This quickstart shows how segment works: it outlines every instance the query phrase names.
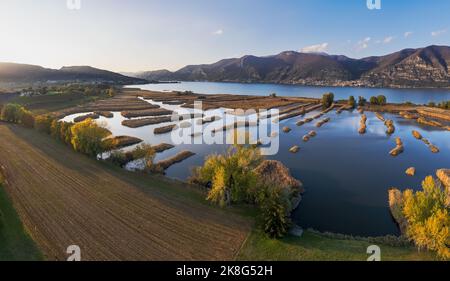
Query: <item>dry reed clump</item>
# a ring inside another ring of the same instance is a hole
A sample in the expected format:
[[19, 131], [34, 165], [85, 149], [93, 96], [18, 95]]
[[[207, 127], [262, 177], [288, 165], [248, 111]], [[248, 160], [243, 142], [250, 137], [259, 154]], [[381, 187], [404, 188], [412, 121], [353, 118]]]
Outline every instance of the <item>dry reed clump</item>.
[[362, 113], [360, 123], [359, 134], [365, 134], [366, 132], [367, 125], [366, 127], [367, 116], [364, 113], [363, 115]]
[[279, 161], [273, 160], [264, 160], [254, 171], [258, 176], [264, 183], [268, 183], [273, 184], [280, 187], [285, 188], [296, 189], [303, 193], [303, 184], [298, 180], [291, 176], [289, 169], [285, 166]]
[[317, 135], [316, 131], [313, 130], [308, 133], [308, 135], [311, 137], [313, 137], [317, 136]]
[[420, 116], [417, 114], [412, 113], [407, 111], [402, 111], [398, 114], [402, 117], [406, 119], [418, 119]]
[[122, 110], [121, 115], [126, 118], [131, 118], [149, 116], [159, 116], [170, 115], [174, 112], [173, 111], [161, 108], [156, 108], [152, 109], [141, 110], [129, 111], [123, 111]]
[[422, 108], [417, 109], [417, 111], [420, 115], [425, 116], [430, 118], [434, 118], [442, 120], [450, 121], [450, 110], [446, 109], [436, 108], [424, 107], [420, 107]]
[[441, 127], [441, 128], [445, 126], [443, 124], [439, 122], [434, 120], [430, 120], [423, 117], [419, 117], [417, 120], [418, 123], [430, 126], [437, 127]]
[[239, 128], [240, 127], [253, 127], [258, 125], [259, 124], [259, 120], [257, 121], [251, 121], [248, 120], [244, 121], [237, 121], [231, 124], [229, 124], [225, 125], [220, 128], [217, 128], [211, 131], [214, 133], [222, 131], [226, 131]]
[[298, 153], [300, 149], [300, 147], [298, 146], [294, 146], [292, 147], [288, 150], [292, 153]]
[[409, 167], [411, 168], [408, 168], [405, 172], [406, 175], [410, 176], [414, 176], [416, 172], [416, 169], [413, 167]]
[[104, 117], [107, 118], [113, 118], [114, 114], [112, 112], [108, 111], [98, 111], [94, 112], [94, 113]]
[[388, 193], [389, 195], [389, 205], [392, 216], [398, 225], [402, 234], [406, 233], [407, 226], [407, 222], [402, 212], [403, 201], [403, 197], [402, 193], [399, 189], [395, 188], [391, 188]]
[[98, 114], [94, 113], [90, 113], [88, 114], [76, 117], [73, 121], [76, 123], [84, 121], [87, 119], [98, 119], [100, 116]]
[[264, 160], [254, 171], [260, 180], [265, 183], [282, 188], [289, 196], [290, 202], [290, 206], [289, 211], [296, 209], [300, 203], [302, 198], [302, 194], [304, 191], [303, 184], [298, 180], [291, 176], [289, 169], [282, 164], [281, 162], [273, 160]]
[[115, 136], [117, 137], [110, 138], [106, 140], [106, 141], [110, 143], [112, 149], [117, 149], [129, 146], [140, 143], [143, 141], [142, 139], [130, 136]]
[[432, 153], [439, 153], [440, 151], [438, 147], [432, 144], [429, 140], [425, 138], [417, 131], [413, 130], [412, 133], [415, 138], [422, 141], [424, 144], [428, 146]]
[[211, 117], [206, 117], [202, 119], [197, 120], [197, 124], [200, 125], [206, 124], [207, 123], [211, 123], [222, 119], [222, 117], [220, 116], [209, 116]]
[[165, 143], [163, 143], [156, 145], [152, 146], [152, 148], [156, 153], [160, 153], [170, 149], [174, 148], [174, 145]]
[[400, 138], [398, 136], [396, 139], [396, 147], [390, 151], [390, 155], [395, 156], [397, 156], [404, 151], [404, 147], [402, 142]]
[[190, 128], [192, 126], [191, 122], [187, 121], [183, 122], [182, 121], [179, 125], [180, 128]]
[[155, 165], [156, 169], [159, 170], [163, 171], [166, 170], [173, 165], [177, 163], [181, 162], [186, 159], [196, 154], [190, 151], [183, 151], [179, 153], [172, 157], [161, 161], [156, 164]]
[[302, 115], [304, 115], [309, 112], [313, 111], [323, 106], [320, 104], [315, 104], [317, 105], [312, 105], [304, 109], [297, 110], [287, 114], [283, 115], [277, 119], [273, 121], [273, 123], [277, 123], [280, 121], [288, 119]]
[[296, 124], [297, 126], [301, 126], [305, 124], [305, 120], [299, 120]]
[[169, 116], [161, 116], [159, 117], [153, 117], [137, 119], [126, 120], [122, 121], [122, 125], [125, 126], [132, 128], [136, 128], [145, 126], [149, 125], [153, 125], [157, 124], [171, 122], [173, 117]]
[[383, 115], [379, 114], [381, 113], [376, 112], [375, 114], [378, 119], [383, 122], [387, 121], [386, 120]]
[[393, 120], [388, 119], [388, 120], [384, 121], [386, 122], [384, 123], [387, 128], [387, 129], [386, 133], [390, 135], [394, 133], [395, 132], [395, 128]]
[[174, 130], [179, 127], [175, 124], [171, 124], [173, 125], [169, 125], [161, 127], [155, 128], [153, 132], [155, 134], [163, 134], [168, 133]]
[[337, 114], [341, 114], [343, 110], [346, 110], [350, 108], [350, 106], [348, 105], [343, 105], [338, 109], [336, 111]]
[[332, 119], [328, 118], [326, 118], [316, 123], [316, 127], [320, 128], [321, 127], [325, 124], [327, 123]]
[[421, 140], [423, 138], [421, 134], [417, 131], [413, 130], [412, 133], [412, 134], [416, 139]]
[[435, 153], [439, 153], [440, 151], [438, 147], [434, 145], [430, 144], [432, 145], [429, 145], [429, 147], [431, 151], [431, 152]]

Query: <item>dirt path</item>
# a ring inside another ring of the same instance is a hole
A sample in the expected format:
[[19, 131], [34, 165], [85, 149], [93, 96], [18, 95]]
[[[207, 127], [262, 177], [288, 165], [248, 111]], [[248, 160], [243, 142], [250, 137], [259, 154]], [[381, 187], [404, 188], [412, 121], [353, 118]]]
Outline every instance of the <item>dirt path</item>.
[[73, 151], [36, 131], [0, 123], [0, 163], [6, 174], [8, 181], [7, 190], [26, 228], [48, 260], [63, 260], [67, 258], [66, 250], [69, 245], [77, 245], [81, 247], [82, 260], [232, 260], [247, 235], [250, 228], [248, 221], [229, 212], [212, 208], [198, 202], [199, 194], [194, 191], [188, 192], [182, 184], [175, 184], [162, 179], [139, 175], [134, 175], [121, 170], [117, 171]]

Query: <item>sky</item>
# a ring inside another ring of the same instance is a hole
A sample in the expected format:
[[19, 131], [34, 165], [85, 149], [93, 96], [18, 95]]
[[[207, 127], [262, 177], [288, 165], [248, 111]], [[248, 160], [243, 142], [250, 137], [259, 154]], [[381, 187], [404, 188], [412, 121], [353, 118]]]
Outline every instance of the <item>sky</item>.
[[406, 48], [416, 48], [431, 45], [450, 45], [450, 0], [381, 0], [381, 9], [369, 9], [365, 0], [138, 0], [0, 0], [0, 61], [33, 64], [54, 68], [71, 65], [88, 65], [113, 71], [130, 72], [164, 69], [175, 70], [190, 64], [212, 63], [221, 59], [246, 55], [273, 55], [288, 50], [340, 54], [355, 58], [391, 53]]

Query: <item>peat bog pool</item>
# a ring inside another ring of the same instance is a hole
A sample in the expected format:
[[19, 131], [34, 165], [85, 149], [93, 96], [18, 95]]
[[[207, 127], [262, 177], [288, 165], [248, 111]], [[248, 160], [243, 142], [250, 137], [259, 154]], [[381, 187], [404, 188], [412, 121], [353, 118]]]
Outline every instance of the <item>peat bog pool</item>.
[[[280, 128], [287, 126], [293, 130], [288, 133], [279, 132], [279, 150], [277, 154], [266, 158], [282, 161], [290, 170], [292, 175], [303, 182], [306, 192], [298, 209], [293, 212], [293, 221], [305, 228], [309, 227], [323, 231], [365, 236], [376, 236], [399, 233], [397, 226], [391, 217], [388, 205], [388, 189], [394, 186], [403, 190], [407, 188], [420, 189], [421, 181], [428, 175], [434, 175], [437, 168], [450, 168], [450, 132], [420, 124], [413, 120], [404, 119], [398, 115], [384, 113], [384, 118], [393, 120], [397, 131], [392, 135], [387, 135], [385, 125], [371, 112], [367, 112], [367, 133], [361, 136], [358, 132], [361, 115], [356, 111], [344, 111], [338, 115], [335, 110], [323, 115], [332, 119], [320, 128], [315, 127], [316, 121], [300, 126], [295, 126], [298, 120], [316, 115], [319, 111], [310, 112], [306, 116], [284, 120], [279, 123]], [[193, 151], [195, 155], [169, 168], [166, 173], [169, 177], [185, 180], [190, 176], [193, 167], [202, 165], [208, 154], [225, 152], [229, 146], [224, 144], [182, 144], [157, 155], [155, 162], [171, 157], [184, 150]], [[104, 122], [114, 135], [127, 135], [140, 138], [149, 144], [172, 143], [172, 134], [154, 135], [152, 129], [173, 123], [164, 123], [136, 128], [130, 128], [120, 125], [125, 118], [118, 112], [114, 112], [114, 118], [99, 117], [98, 121]], [[432, 153], [426, 145], [412, 136], [412, 130], [418, 131], [440, 149], [440, 153]], [[389, 151], [395, 148], [395, 137], [400, 137], [404, 144], [405, 152], [396, 157], [389, 155]], [[220, 120], [206, 125], [206, 131], [223, 126], [224, 122]], [[313, 129], [318, 134], [308, 142], [303, 142], [302, 137]], [[149, 101], [162, 107], [177, 111], [179, 106]], [[205, 116], [214, 116], [222, 114], [225, 108], [205, 112]], [[416, 167], [416, 174], [413, 178], [406, 175], [405, 170], [410, 167]], [[294, 145], [301, 147], [298, 153], [294, 154], [288, 151]], [[73, 114], [62, 119], [69, 122], [81, 114]], [[140, 163], [131, 163], [128, 168], [133, 168], [133, 164]], [[190, 120], [195, 123], [199, 118]]]

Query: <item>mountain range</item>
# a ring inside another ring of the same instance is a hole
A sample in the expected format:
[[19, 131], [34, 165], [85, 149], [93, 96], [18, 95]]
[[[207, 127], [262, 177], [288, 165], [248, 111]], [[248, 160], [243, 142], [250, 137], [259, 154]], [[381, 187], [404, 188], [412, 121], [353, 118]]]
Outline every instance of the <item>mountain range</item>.
[[152, 81], [191, 81], [254, 82], [330, 86], [398, 87], [404, 88], [425, 87], [450, 87], [450, 47], [433, 45], [424, 48], [412, 49], [406, 49], [390, 54], [382, 56], [375, 56], [358, 59], [354, 59], [341, 55], [330, 55], [322, 53], [304, 53], [292, 51], [286, 51], [276, 55], [260, 57], [249, 55], [238, 58], [224, 59], [212, 64], [190, 65], [173, 72], [166, 70], [148, 71], [129, 75]]
[[0, 63], [0, 83], [31, 83], [62, 82], [89, 82], [110, 83], [127, 85], [125, 84], [139, 84], [148, 83], [147, 80], [139, 78], [126, 76], [121, 74], [88, 66], [77, 66], [63, 67], [60, 69], [50, 69], [34, 65], [10, 63]]

